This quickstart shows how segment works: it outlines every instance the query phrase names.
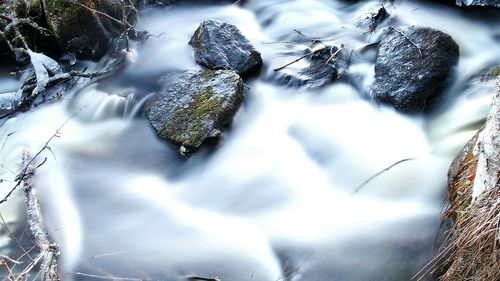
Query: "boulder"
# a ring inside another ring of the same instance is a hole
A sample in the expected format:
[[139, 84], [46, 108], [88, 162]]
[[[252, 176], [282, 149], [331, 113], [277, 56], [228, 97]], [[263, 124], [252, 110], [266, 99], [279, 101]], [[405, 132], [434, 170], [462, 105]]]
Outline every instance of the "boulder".
[[60, 0], [43, 0], [44, 10], [48, 27], [54, 33], [61, 48], [66, 51], [73, 52], [80, 58], [99, 59], [106, 51], [111, 38], [121, 33], [123, 29], [122, 24], [124, 8], [128, 16], [126, 20], [127, 24], [132, 25], [136, 18], [135, 10], [133, 7], [135, 1], [128, 0], [124, 1], [118, 0], [88, 0], [82, 1]]
[[222, 130], [231, 124], [233, 117], [239, 108], [243, 100], [243, 82], [237, 73], [231, 70], [208, 70], [206, 71], [191, 71], [185, 72], [181, 80], [172, 87], [162, 91], [159, 96], [153, 103], [147, 115], [152, 126], [160, 137], [170, 142], [181, 146], [181, 153], [187, 155], [191, 152], [197, 150], [205, 140], [219, 137]]
[[460, 6], [464, 5], [465, 6], [485, 6], [500, 7], [500, 1], [496, 0], [456, 0], [456, 5]]
[[464, 149], [452, 163], [448, 176], [448, 191], [450, 202], [450, 206], [444, 215], [444, 219], [453, 218], [453, 229], [450, 233], [447, 244], [439, 255], [447, 257], [448, 266], [445, 273], [438, 279], [443, 281], [466, 280], [500, 280], [500, 263], [498, 259], [500, 252], [498, 245], [500, 241], [498, 223], [500, 212], [500, 155], [500, 80], [496, 79], [498, 87], [487, 119], [483, 127], [469, 142]]
[[242, 34], [236, 26], [216, 20], [208, 20], [201, 23], [191, 39], [189, 43], [193, 47], [196, 62], [201, 65], [213, 70], [220, 69], [234, 70], [241, 75], [258, 68], [262, 65], [262, 60], [261, 55]]
[[398, 111], [409, 113], [420, 112], [429, 107], [441, 94], [448, 83], [455, 66], [459, 59], [459, 48], [455, 41], [448, 35], [440, 31], [424, 27], [411, 27], [399, 30], [390, 27], [388, 34], [382, 39], [378, 50], [375, 68], [375, 81], [373, 89], [373, 96], [376, 101], [394, 106]]

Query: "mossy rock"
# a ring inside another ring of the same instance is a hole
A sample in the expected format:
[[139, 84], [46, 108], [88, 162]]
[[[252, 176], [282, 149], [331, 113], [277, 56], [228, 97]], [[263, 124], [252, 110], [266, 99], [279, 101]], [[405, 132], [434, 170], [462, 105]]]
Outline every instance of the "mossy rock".
[[448, 217], [452, 218], [455, 220], [460, 219], [460, 213], [470, 205], [472, 198], [472, 191], [478, 163], [478, 139], [483, 129], [480, 129], [467, 144], [459, 155], [457, 155], [450, 167], [448, 174], [448, 194], [450, 203], [450, 207], [447, 213]]
[[123, 29], [121, 24], [124, 5], [120, 0], [84, 0], [80, 1], [66, 0], [43, 0], [47, 25], [55, 35], [61, 48], [69, 52], [73, 52], [80, 58], [98, 59], [104, 54], [108, 47], [111, 38], [118, 35]]
[[496, 79], [500, 76], [500, 64], [489, 69], [486, 75], [485, 75], [483, 80], [488, 81]]
[[148, 114], [148, 119], [160, 137], [168, 141], [181, 146], [184, 151], [192, 151], [198, 149], [205, 140], [218, 137], [223, 129], [231, 124], [234, 115], [241, 105], [243, 98], [243, 81], [235, 71], [227, 70], [187, 71], [180, 81], [171, 88], [164, 90], [153, 104]]

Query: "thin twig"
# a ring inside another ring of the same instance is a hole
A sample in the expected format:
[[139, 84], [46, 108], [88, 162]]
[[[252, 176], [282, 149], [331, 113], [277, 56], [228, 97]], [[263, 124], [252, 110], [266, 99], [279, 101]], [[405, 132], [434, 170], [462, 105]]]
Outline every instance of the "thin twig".
[[11, 22], [13, 21], [13, 19], [5, 15], [1, 14], [0, 13], [0, 18], [8, 21]]
[[322, 42], [323, 41], [319, 39], [315, 39], [311, 38], [299, 30], [297, 29], [293, 29], [294, 32], [295, 30], [295, 32], [309, 40], [312, 43], [319, 43], [323, 45], [324, 47], [328, 47], [327, 45]]
[[33, 260], [29, 254], [24, 248], [21, 244], [20, 242], [13, 233], [10, 229], [8, 225], [1, 214], [0, 215], [0, 219], [12, 238], [20, 249], [31, 259], [29, 260]]
[[395, 166], [401, 163], [408, 161], [414, 160], [417, 158], [405, 158], [394, 163], [380, 171], [373, 175], [367, 179], [362, 183], [353, 191], [351, 195], [355, 195], [358, 192], [365, 186], [374, 179], [383, 173], [389, 170]]
[[308, 56], [310, 56], [314, 54], [314, 52], [310, 52], [310, 53], [304, 55], [298, 58], [293, 61], [286, 64], [280, 67], [274, 69], [274, 71], [279, 71], [287, 67], [288, 66], [293, 64], [307, 57]]
[[420, 57], [423, 57], [423, 55], [420, 47], [406, 35], [402, 32], [398, 30], [392, 26], [390, 26], [389, 29], [394, 31], [401, 35], [402, 36], [406, 39], [413, 45], [416, 47], [420, 55]]
[[103, 276], [91, 274], [89, 274], [81, 272], [75, 272], [71, 274], [75, 275], [80, 276], [93, 278], [107, 280], [111, 280], [130, 281], [152, 281], [154, 280], [147, 279], [133, 278], [121, 277], [107, 276]]
[[16, 180], [16, 185], [13, 187], [11, 189], [4, 198], [0, 200], [0, 204], [6, 202], [13, 193], [21, 184], [24, 179], [28, 174], [27, 172], [29, 168], [30, 165], [46, 150], [50, 150], [49, 144], [56, 138], [60, 138], [60, 132], [73, 117], [80, 113], [78, 112], [69, 117], [68, 119], [64, 121], [62, 125], [57, 129], [56, 130], [54, 134], [47, 140], [43, 146], [31, 159], [22, 169], [20, 173], [17, 175]]
[[344, 49], [344, 47], [342, 46], [330, 56], [325, 63], [326, 64], [327, 64], [336, 57], [336, 56], [340, 51]]
[[[86, 6], [82, 4], [77, 2], [78, 1], [73, 1], [73, 3], [78, 5], [90, 11], [91, 12], [101, 15], [113, 21], [118, 24], [122, 25], [122, 21], [119, 20], [105, 13], [92, 8]], [[130, 25], [127, 21], [127, 27], [132, 27], [132, 25]]]
[[9, 257], [4, 255], [0, 255], [0, 259], [2, 260], [6, 260], [12, 263], [17, 264], [22, 264], [22, 262], [17, 260], [15, 260]]
[[185, 278], [189, 280], [193, 280], [210, 281], [222, 281], [217, 277], [205, 277], [194, 275], [185, 276], [187, 277]]

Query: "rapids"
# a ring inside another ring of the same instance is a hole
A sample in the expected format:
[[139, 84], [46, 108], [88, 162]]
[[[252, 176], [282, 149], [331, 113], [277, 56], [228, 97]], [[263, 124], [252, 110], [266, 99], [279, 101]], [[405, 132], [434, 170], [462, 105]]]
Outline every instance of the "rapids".
[[[187, 4], [170, 7], [144, 9], [138, 28], [156, 36], [132, 47], [127, 67], [118, 73], [91, 85], [82, 86], [60, 103], [43, 106], [8, 120], [0, 127], [1, 161], [0, 178], [12, 179], [20, 166], [22, 150], [38, 151], [65, 121], [69, 120], [45, 154], [47, 162], [37, 169], [36, 180], [49, 233], [62, 246], [63, 280], [96, 280], [82, 274], [158, 280], [183, 280], [184, 275], [217, 276], [223, 281], [323, 280], [408, 280], [428, 262], [436, 251], [434, 240], [439, 227], [441, 206], [445, 199], [447, 170], [453, 158], [479, 127], [487, 114], [495, 83], [479, 90], [469, 87], [471, 78], [485, 68], [500, 61], [499, 24], [492, 14], [417, 1], [396, 1], [385, 6], [392, 18], [372, 33], [367, 32], [368, 17], [380, 7], [379, 1], [362, 1], [356, 4], [323, 0], [249, 0], [240, 5]], [[181, 159], [176, 148], [158, 138], [143, 115], [148, 98], [158, 89], [157, 81], [163, 75], [175, 76], [179, 71], [202, 68], [195, 63], [188, 41], [201, 21], [213, 18], [235, 24], [262, 54], [265, 65], [260, 73], [246, 79], [245, 103], [216, 150], [204, 149], [189, 159]], [[429, 116], [405, 116], [387, 107], [375, 105], [368, 98], [373, 76], [376, 48], [367, 45], [377, 42], [388, 26], [421, 25], [436, 28], [451, 35], [460, 47], [460, 60], [453, 83], [447, 90], [442, 106]], [[321, 89], [283, 85], [283, 77], [272, 70], [292, 60], [308, 48], [306, 40], [295, 29], [310, 37], [354, 50], [347, 81], [340, 81]], [[23, 221], [22, 192], [18, 192], [8, 203], [0, 206], [1, 215], [10, 222]], [[0, 70], [0, 91], [14, 91], [19, 83]], [[416, 158], [395, 166], [371, 181], [355, 194], [354, 190], [369, 177], [398, 161], [407, 158]], [[12, 186], [8, 181], [0, 184], [0, 196]], [[2, 236], [0, 246], [6, 243]]]

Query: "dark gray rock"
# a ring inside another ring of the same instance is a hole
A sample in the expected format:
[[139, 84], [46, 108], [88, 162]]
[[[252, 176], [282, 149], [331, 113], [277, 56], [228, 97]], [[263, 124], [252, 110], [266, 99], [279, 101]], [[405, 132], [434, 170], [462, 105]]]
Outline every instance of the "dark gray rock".
[[194, 49], [194, 53], [196, 62], [210, 69], [227, 69], [234, 70], [240, 74], [244, 74], [261, 66], [262, 62], [261, 55], [242, 34], [236, 26], [216, 20], [208, 20], [201, 23], [195, 32], [189, 43]]
[[306, 82], [310, 87], [315, 88], [321, 87], [333, 81], [337, 80], [342, 73], [347, 69], [347, 58], [343, 55], [346, 53], [334, 46], [329, 46], [318, 50], [310, 58], [310, 65], [299, 73], [306, 77]]
[[234, 115], [241, 105], [243, 98], [243, 81], [236, 72], [229, 70], [209, 70], [207, 71], [191, 71], [185, 72], [181, 80], [172, 87], [162, 91], [157, 99], [152, 105], [148, 113], [149, 121], [160, 137], [181, 147], [181, 153], [186, 154], [197, 149], [205, 140], [219, 136], [221, 131], [231, 123]]
[[465, 6], [485, 6], [500, 7], [500, 1], [498, 0], [456, 0], [456, 5], [460, 6], [464, 5]]
[[[279, 73], [271, 78], [281, 84], [293, 87], [306, 86], [312, 88], [319, 88], [339, 79], [344, 77], [348, 67], [348, 51], [342, 50], [334, 46], [326, 46], [322, 45], [321, 48], [317, 49], [314, 51], [307, 49], [302, 57], [309, 62], [308, 66], [304, 68], [293, 69], [293, 64], [281, 66], [282, 67], [274, 69], [274, 71]], [[307, 55], [312, 53], [312, 55]]]
[[459, 48], [455, 41], [448, 35], [435, 29], [420, 27], [411, 27], [401, 30], [391, 29], [383, 39], [379, 46], [375, 68], [375, 82], [373, 90], [373, 97], [380, 102], [393, 105], [399, 112], [414, 113], [422, 111], [431, 105], [434, 100], [440, 96], [448, 81], [459, 58]]

